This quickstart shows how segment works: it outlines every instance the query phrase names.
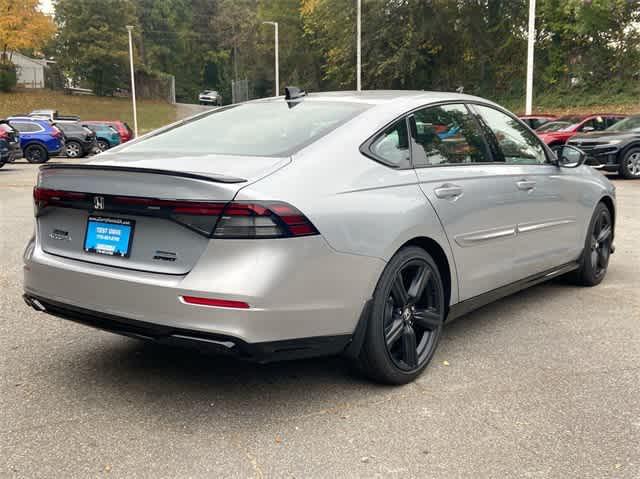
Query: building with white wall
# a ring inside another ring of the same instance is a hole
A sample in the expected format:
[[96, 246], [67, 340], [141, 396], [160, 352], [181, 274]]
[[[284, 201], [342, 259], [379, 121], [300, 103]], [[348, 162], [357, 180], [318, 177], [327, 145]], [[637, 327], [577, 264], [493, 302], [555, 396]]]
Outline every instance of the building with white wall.
[[8, 53], [12, 63], [16, 66], [17, 72], [17, 84], [22, 87], [29, 88], [45, 88], [44, 69], [47, 63], [47, 60], [34, 59], [17, 52]]

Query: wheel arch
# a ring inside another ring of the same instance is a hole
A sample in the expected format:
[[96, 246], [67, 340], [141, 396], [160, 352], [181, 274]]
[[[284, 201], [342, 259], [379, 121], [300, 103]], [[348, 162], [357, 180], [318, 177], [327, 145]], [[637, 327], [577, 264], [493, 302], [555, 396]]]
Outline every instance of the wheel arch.
[[29, 147], [34, 145], [39, 146], [43, 148], [48, 151], [48, 149], [45, 143], [41, 141], [36, 139], [34, 139], [27, 141], [23, 147], [21, 144], [21, 148], [23, 151], [25, 150]]
[[616, 156], [617, 161], [618, 165], [621, 165], [624, 158], [630, 150], [635, 149], [640, 149], [640, 140], [633, 140], [633, 141], [627, 144], [622, 148], [621, 148]]
[[445, 251], [439, 243], [431, 238], [424, 236], [418, 236], [420, 237], [415, 237], [404, 243], [400, 249], [401, 249], [407, 246], [416, 246], [421, 248], [431, 255], [437, 265], [443, 282], [445, 298], [446, 315], [450, 306], [452, 291], [453, 271]]

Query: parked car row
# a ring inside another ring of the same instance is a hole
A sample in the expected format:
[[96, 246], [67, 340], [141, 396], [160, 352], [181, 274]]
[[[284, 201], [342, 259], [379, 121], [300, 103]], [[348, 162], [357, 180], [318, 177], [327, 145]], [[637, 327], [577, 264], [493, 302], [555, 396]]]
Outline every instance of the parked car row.
[[77, 116], [60, 115], [56, 110], [35, 110], [28, 114], [11, 116], [5, 120], [0, 120], [0, 167], [19, 158], [24, 157], [29, 163], [44, 163], [54, 156], [63, 154], [70, 158], [80, 158], [89, 154], [101, 152], [133, 139], [133, 133], [131, 129], [125, 122], [112, 120], [106, 121], [95, 120], [89, 121], [83, 121]]
[[640, 179], [640, 115], [632, 116], [627, 116], [619, 114], [602, 113], [589, 115], [569, 115], [558, 117], [551, 115], [533, 115], [521, 116], [520, 119], [533, 129], [540, 139], [544, 141], [548, 146], [553, 147], [568, 144], [579, 148], [587, 154], [586, 164], [590, 165], [595, 168], [610, 172], [618, 172], [622, 177], [632, 179]]

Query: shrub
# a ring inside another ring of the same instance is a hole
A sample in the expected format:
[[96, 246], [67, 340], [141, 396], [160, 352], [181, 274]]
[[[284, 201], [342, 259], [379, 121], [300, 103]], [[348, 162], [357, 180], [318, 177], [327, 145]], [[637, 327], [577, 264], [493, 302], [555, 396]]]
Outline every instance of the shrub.
[[9, 63], [0, 63], [0, 91], [4, 92], [8, 92], [12, 90], [16, 86], [17, 82], [17, 75], [16, 68], [13, 64]]

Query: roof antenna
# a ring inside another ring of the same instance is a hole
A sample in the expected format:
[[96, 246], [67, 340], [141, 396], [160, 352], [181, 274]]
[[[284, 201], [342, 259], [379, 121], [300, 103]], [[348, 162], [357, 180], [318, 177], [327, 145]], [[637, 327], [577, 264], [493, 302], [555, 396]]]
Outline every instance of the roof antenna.
[[300, 99], [306, 96], [307, 95], [306, 91], [299, 88], [295, 86], [288, 86], [284, 88], [285, 92], [285, 100], [288, 101]]
[[456, 90], [456, 92], [460, 94], [464, 93], [464, 86], [460, 85], [462, 86], [459, 86]]

